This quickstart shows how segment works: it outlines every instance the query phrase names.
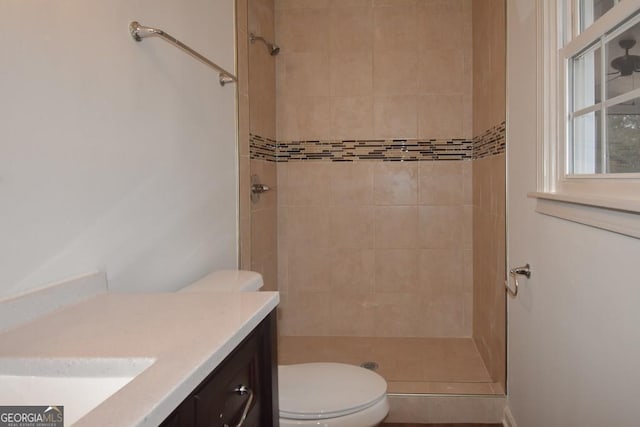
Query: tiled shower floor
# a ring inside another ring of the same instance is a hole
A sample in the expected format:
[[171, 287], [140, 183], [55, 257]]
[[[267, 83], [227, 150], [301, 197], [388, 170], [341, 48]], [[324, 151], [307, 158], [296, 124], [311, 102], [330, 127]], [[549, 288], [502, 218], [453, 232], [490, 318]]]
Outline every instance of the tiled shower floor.
[[389, 393], [463, 394], [504, 394], [501, 385], [492, 382], [472, 338], [390, 338], [368, 337], [280, 336], [278, 342], [279, 364], [315, 362], [339, 362], [359, 365], [364, 362], [374, 361], [380, 366], [375, 370], [387, 380]]

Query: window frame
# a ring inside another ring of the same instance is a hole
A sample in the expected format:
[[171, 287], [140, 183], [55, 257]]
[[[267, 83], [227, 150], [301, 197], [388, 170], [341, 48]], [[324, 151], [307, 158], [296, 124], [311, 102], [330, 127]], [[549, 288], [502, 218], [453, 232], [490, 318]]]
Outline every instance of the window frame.
[[[640, 173], [610, 174], [589, 174], [569, 175], [569, 113], [571, 106], [569, 97], [573, 95], [568, 89], [571, 82], [570, 69], [570, 60], [640, 10], [640, 0], [622, 0], [580, 33], [579, 0], [538, 0], [538, 120], [538, 175], [537, 190], [529, 195], [539, 199], [536, 211], [607, 229], [640, 238]], [[621, 215], [626, 218], [622, 227], [616, 219]], [[589, 216], [597, 216], [599, 220], [590, 220]], [[636, 228], [632, 222], [639, 222]], [[594, 214], [584, 214], [588, 211]]]

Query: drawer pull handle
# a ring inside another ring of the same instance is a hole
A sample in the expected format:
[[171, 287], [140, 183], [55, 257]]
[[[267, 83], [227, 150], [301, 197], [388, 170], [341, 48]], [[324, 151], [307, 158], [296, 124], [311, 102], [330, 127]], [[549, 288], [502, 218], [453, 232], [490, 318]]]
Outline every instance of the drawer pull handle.
[[[247, 415], [253, 401], [253, 391], [248, 387], [244, 385], [238, 385], [234, 391], [241, 396], [248, 394], [248, 398], [242, 413], [242, 415], [238, 423], [233, 427], [242, 427]], [[225, 422], [224, 427], [230, 427]]]

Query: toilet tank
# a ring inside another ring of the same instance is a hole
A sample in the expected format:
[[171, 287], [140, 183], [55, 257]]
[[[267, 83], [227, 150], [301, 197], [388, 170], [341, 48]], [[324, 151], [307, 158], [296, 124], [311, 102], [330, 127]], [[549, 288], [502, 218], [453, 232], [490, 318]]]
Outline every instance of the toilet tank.
[[179, 290], [178, 292], [257, 292], [263, 285], [263, 280], [261, 274], [252, 271], [238, 270], [220, 270], [209, 274], [195, 282]]

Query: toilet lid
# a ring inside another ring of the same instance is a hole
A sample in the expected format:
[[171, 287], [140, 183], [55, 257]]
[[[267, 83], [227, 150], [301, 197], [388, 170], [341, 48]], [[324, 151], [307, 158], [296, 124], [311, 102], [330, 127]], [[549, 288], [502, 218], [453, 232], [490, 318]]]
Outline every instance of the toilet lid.
[[367, 408], [373, 405], [385, 397], [387, 385], [385, 380], [375, 372], [356, 366], [337, 363], [309, 363], [305, 364], [283, 365], [278, 368], [280, 417], [291, 419], [323, 419], [347, 415]]

